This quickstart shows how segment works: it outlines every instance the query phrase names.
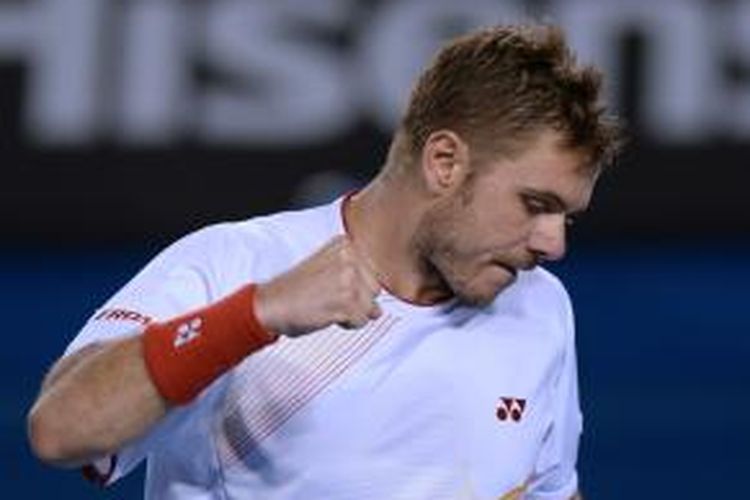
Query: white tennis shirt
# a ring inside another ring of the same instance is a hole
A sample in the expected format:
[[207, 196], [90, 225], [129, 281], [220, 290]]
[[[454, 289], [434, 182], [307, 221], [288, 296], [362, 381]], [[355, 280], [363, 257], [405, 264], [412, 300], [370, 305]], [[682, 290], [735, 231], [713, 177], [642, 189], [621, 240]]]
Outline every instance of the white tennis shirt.
[[[155, 428], [98, 465], [110, 484], [147, 458], [146, 498], [155, 500], [252, 499], [390, 500], [523, 498], [528, 499], [567, 499], [577, 490], [576, 459], [582, 420], [578, 402], [573, 320], [569, 299], [561, 283], [546, 270], [526, 271], [488, 307], [471, 308], [454, 301], [430, 307], [410, 305], [383, 291], [377, 299], [384, 315], [355, 331], [333, 326], [300, 338], [284, 338], [249, 357], [206, 389], [193, 403], [172, 410]], [[139, 332], [147, 320], [164, 320], [217, 300], [247, 283], [267, 281], [305, 258], [343, 230], [340, 199], [328, 205], [209, 227], [187, 236], [166, 249], [94, 314], [65, 352], [70, 353], [86, 345]]]

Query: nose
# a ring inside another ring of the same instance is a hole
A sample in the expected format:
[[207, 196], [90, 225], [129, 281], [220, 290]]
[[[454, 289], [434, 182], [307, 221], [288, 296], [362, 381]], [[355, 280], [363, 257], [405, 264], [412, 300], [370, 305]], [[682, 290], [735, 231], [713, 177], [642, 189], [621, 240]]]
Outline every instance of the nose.
[[539, 258], [546, 261], [555, 261], [563, 258], [566, 251], [566, 219], [565, 214], [543, 214], [537, 216], [529, 237], [529, 250]]

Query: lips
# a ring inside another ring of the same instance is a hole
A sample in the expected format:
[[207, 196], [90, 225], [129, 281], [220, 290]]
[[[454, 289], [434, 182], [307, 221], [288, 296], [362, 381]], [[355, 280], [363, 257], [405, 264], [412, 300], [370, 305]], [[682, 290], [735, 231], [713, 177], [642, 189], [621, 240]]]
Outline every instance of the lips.
[[503, 262], [497, 261], [492, 262], [497, 266], [502, 268], [509, 272], [512, 276], [516, 276], [518, 272], [516, 268], [509, 265]]

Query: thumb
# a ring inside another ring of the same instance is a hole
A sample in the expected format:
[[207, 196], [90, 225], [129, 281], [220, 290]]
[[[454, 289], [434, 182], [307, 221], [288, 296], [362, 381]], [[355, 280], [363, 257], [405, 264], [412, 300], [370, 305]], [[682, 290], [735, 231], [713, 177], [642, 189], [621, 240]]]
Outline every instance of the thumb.
[[383, 315], [381, 307], [376, 303], [378, 302], [373, 301], [373, 304], [369, 311], [368, 310], [367, 317], [372, 320], [378, 319]]

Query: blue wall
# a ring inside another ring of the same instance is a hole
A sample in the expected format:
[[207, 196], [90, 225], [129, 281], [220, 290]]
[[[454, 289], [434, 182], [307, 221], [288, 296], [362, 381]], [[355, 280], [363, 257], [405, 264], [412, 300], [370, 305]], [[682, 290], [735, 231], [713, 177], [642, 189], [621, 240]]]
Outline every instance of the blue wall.
[[[721, 246], [689, 245], [586, 247], [577, 249], [556, 271], [563, 277], [573, 297], [577, 313], [580, 374], [586, 423], [580, 466], [584, 490], [590, 500], [747, 498], [745, 472], [750, 469], [750, 314], [750, 242]], [[141, 498], [142, 472], [103, 493], [85, 483], [75, 472], [54, 470], [34, 461], [25, 442], [24, 415], [35, 396], [42, 375], [90, 313], [148, 260], [149, 251], [64, 252], [0, 251], [0, 306], [5, 347], [0, 352], [0, 439], [0, 479], [5, 489], [3, 498]]]

